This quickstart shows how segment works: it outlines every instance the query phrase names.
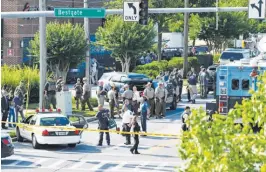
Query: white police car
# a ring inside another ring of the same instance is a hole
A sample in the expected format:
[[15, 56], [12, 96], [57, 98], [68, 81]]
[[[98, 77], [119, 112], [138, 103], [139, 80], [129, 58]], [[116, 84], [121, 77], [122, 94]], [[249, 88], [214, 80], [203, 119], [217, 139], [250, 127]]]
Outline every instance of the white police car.
[[37, 111], [37, 115], [32, 115], [27, 118], [20, 123], [16, 128], [16, 133], [18, 141], [21, 142], [25, 139], [32, 141], [33, 148], [37, 149], [41, 147], [41, 145], [59, 145], [66, 144], [70, 147], [75, 147], [79, 143], [80, 143], [82, 131], [77, 129], [88, 128], [88, 125], [84, 117], [80, 115], [71, 115], [67, 116], [60, 114], [60, 110], [54, 112], [51, 110], [44, 110], [43, 108], [42, 112]]

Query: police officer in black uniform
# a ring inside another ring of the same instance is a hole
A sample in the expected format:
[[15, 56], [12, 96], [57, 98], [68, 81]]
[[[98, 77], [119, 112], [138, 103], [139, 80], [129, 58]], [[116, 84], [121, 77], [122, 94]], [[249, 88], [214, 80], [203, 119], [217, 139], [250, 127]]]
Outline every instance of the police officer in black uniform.
[[[104, 109], [102, 105], [99, 105], [98, 108], [99, 112], [96, 114], [96, 118], [99, 120], [98, 123], [98, 129], [103, 130], [109, 130], [108, 126], [109, 116], [109, 111], [110, 110]], [[100, 132], [99, 135], [99, 141], [97, 146], [102, 146], [103, 138], [103, 136], [104, 132]], [[110, 137], [109, 132], [105, 132], [106, 137], [107, 145], [110, 145]]]

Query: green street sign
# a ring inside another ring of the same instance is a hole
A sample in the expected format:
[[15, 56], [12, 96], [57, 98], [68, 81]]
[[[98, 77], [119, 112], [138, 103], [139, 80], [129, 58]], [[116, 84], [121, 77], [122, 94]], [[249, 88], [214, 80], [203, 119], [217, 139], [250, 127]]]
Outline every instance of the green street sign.
[[106, 13], [105, 8], [55, 8], [54, 10], [54, 14], [56, 17], [69, 18], [104, 18]]

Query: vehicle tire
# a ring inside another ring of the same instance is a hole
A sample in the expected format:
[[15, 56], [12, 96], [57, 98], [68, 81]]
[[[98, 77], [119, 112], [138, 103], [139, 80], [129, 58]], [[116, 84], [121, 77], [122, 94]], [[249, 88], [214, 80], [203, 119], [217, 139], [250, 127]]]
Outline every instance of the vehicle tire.
[[176, 110], [177, 106], [177, 101], [175, 96], [172, 103], [172, 104], [170, 108], [172, 110]]
[[68, 146], [72, 148], [76, 147], [76, 144], [68, 144]]
[[20, 132], [18, 127], [16, 130], [16, 134], [18, 142], [23, 142], [23, 137], [21, 137]]
[[41, 146], [37, 141], [36, 137], [33, 133], [32, 138], [32, 145], [34, 149], [39, 149]]

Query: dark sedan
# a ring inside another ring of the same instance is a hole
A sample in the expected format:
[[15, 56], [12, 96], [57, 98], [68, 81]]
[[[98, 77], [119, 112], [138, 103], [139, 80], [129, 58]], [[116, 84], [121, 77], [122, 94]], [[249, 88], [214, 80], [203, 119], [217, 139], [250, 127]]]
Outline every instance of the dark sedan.
[[10, 134], [3, 133], [2, 131], [1, 136], [1, 158], [4, 158], [10, 156], [14, 154], [14, 144], [13, 146], [12, 141], [9, 135]]

